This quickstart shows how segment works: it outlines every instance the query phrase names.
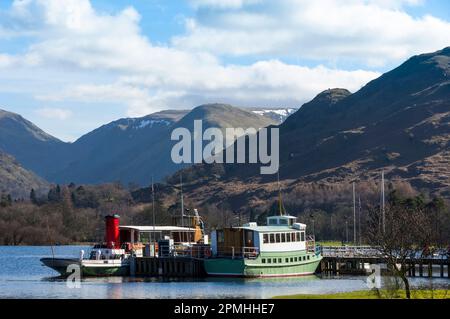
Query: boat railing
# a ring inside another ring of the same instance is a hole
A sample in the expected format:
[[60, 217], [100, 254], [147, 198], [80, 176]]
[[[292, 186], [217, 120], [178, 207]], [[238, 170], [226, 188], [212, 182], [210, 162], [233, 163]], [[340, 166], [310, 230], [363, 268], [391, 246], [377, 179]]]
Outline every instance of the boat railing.
[[316, 247], [315, 237], [313, 235], [309, 235], [306, 240], [306, 248], [307, 252], [312, 253], [313, 253], [317, 254]]
[[354, 257], [380, 257], [380, 250], [375, 247], [367, 246], [322, 246], [321, 252], [324, 257], [339, 257], [343, 258]]
[[259, 255], [259, 248], [257, 247], [238, 247], [231, 246], [227, 247], [222, 247], [218, 249], [216, 255], [217, 257], [221, 257], [235, 259], [256, 259]]
[[211, 256], [211, 246], [209, 245], [201, 245], [199, 244], [195, 245], [175, 245], [172, 250], [170, 254], [174, 257], [185, 257], [202, 258], [206, 258]]

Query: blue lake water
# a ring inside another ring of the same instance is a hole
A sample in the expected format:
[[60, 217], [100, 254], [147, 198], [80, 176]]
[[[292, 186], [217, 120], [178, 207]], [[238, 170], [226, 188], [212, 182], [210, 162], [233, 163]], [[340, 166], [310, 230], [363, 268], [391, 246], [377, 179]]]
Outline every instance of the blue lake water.
[[[54, 278], [59, 274], [49, 268], [42, 266], [39, 258], [52, 256], [51, 247], [0, 247], [0, 298], [73, 299], [115, 299], [132, 298], [136, 299], [149, 298], [154, 299], [181, 298], [270, 298], [277, 295], [304, 294], [313, 294], [354, 291], [367, 289], [365, 276], [353, 277], [346, 277], [320, 278], [315, 276], [277, 279], [232, 279], [210, 278], [192, 281], [183, 281], [177, 280], [165, 281], [155, 278], [124, 278], [120, 277], [84, 279], [80, 288], [69, 288], [64, 280]], [[89, 247], [71, 246], [54, 246], [55, 256], [60, 257], [78, 257], [81, 249], [89, 250]], [[450, 280], [437, 278], [432, 280], [424, 278], [411, 279], [413, 286], [448, 286]]]

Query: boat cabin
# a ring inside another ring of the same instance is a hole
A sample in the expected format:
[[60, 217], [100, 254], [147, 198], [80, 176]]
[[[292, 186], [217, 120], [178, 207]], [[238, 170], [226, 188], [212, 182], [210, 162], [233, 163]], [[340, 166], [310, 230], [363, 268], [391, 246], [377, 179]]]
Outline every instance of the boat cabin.
[[246, 224], [241, 227], [227, 228], [213, 231], [211, 235], [211, 240], [212, 252], [214, 256], [229, 256], [234, 257], [238, 256], [246, 258], [255, 258], [262, 252], [272, 252], [303, 251], [307, 249], [306, 229], [306, 225], [296, 222], [297, 217], [289, 216], [272, 216], [267, 218], [267, 226], [258, 226], [257, 223], [250, 223]]
[[119, 230], [120, 232], [120, 241], [123, 243], [132, 243], [130, 244], [140, 243], [144, 244], [153, 242], [157, 242], [168, 238], [173, 239], [174, 244], [178, 245], [183, 244], [194, 244], [196, 241], [196, 229], [194, 228], [174, 226], [120, 226]]

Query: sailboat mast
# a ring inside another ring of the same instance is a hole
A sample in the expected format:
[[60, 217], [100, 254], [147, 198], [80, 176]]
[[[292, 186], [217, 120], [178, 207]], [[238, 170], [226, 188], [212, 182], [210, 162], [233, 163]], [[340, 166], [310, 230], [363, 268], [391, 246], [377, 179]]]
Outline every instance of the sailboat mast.
[[358, 199], [359, 203], [358, 208], [358, 224], [359, 240], [359, 246], [361, 246], [362, 239], [361, 228], [361, 213], [362, 209], [361, 204], [361, 198], [359, 194]]
[[279, 172], [278, 170], [277, 177], [279, 192], [279, 212], [280, 216], [283, 216], [283, 209], [281, 193], [281, 188]]
[[356, 195], [355, 182], [353, 182], [353, 214], [354, 220], [353, 227], [354, 242], [356, 245], [357, 241], [356, 222]]
[[184, 226], [184, 206], [183, 189], [183, 185], [182, 174], [180, 174], [180, 182], [181, 198], [181, 222], [183, 228]]
[[156, 226], [155, 215], [155, 197], [154, 184], [154, 180], [152, 175], [152, 182], [151, 186], [152, 194], [152, 217], [153, 233], [152, 238], [153, 236], [155, 240], [156, 239], [155, 226]]
[[383, 232], [384, 234], [386, 230], [385, 227], [385, 185], [384, 170], [382, 170], [382, 174], [381, 193], [381, 201], [382, 219], [382, 226]]

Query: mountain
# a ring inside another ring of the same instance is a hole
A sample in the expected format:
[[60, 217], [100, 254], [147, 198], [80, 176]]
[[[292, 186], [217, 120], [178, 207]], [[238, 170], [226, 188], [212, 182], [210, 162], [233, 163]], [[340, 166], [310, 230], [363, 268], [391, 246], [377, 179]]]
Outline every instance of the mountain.
[[83, 136], [74, 143], [65, 143], [49, 135], [30, 122], [19, 115], [5, 111], [0, 111], [0, 148], [17, 159], [23, 166], [49, 181], [57, 183], [89, 183], [96, 184], [115, 181], [120, 181], [126, 183], [148, 183], [152, 176], [157, 180], [172, 173], [183, 166], [174, 165], [170, 158], [171, 149], [174, 144], [169, 136], [175, 127], [185, 127], [192, 130], [195, 118], [203, 120], [204, 128], [215, 127], [223, 129], [227, 127], [253, 127], [257, 128], [280, 122], [252, 111], [222, 104], [201, 105], [191, 111], [183, 110], [167, 110], [139, 118], [123, 118], [105, 125]]
[[175, 165], [171, 159], [171, 149], [176, 142], [171, 140], [171, 132], [178, 127], [188, 128], [192, 132], [194, 120], [202, 120], [204, 129], [211, 127], [217, 127], [223, 129], [227, 127], [254, 127], [258, 128], [273, 124], [275, 121], [246, 110], [223, 104], [210, 104], [197, 107], [190, 111], [164, 111], [141, 118], [133, 119], [122, 119], [103, 126], [84, 136], [71, 145], [65, 156], [48, 176], [50, 181], [62, 183], [89, 183], [94, 184], [117, 181], [127, 183], [148, 184], [153, 177], [156, 182], [186, 165]]
[[181, 119], [188, 111], [178, 111], [174, 110], [155, 113], [141, 118], [130, 118], [120, 119], [105, 125], [83, 136], [72, 144], [65, 156], [49, 175], [49, 180], [61, 183], [71, 183], [69, 182], [98, 184], [100, 183], [114, 181], [132, 181], [119, 173], [132, 160], [149, 145], [158, 142], [158, 137], [165, 134], [170, 126]]
[[202, 120], [203, 130], [214, 127], [221, 129], [225, 137], [225, 128], [258, 128], [265, 127], [274, 123], [274, 121], [259, 115], [230, 105], [220, 104], [210, 104], [199, 106], [195, 108], [179, 121], [170, 126], [166, 132], [158, 137], [158, 142], [145, 144], [127, 166], [122, 169], [122, 178], [142, 184], [148, 184], [152, 177], [158, 180], [170, 175], [180, 169], [190, 165], [190, 164], [174, 164], [170, 156], [172, 148], [178, 141], [171, 141], [171, 134], [174, 129], [179, 128], [185, 128], [193, 132], [194, 120]]
[[[379, 178], [381, 170], [385, 170], [387, 179], [409, 183], [417, 189], [450, 197], [450, 47], [433, 53], [414, 56], [400, 66], [369, 83], [355, 94], [343, 89], [329, 89], [319, 94], [280, 125], [280, 177], [288, 194], [312, 182], [318, 185], [349, 185], [351, 180], [372, 181]], [[201, 201], [210, 198], [217, 202], [226, 201], [231, 205], [248, 205], [252, 203], [262, 203], [276, 194], [276, 177], [259, 175], [259, 165], [226, 164], [219, 170], [216, 165], [200, 165], [187, 169], [184, 174], [192, 177], [190, 186], [186, 187], [186, 193], [193, 201]], [[223, 171], [219, 179], [212, 171]], [[177, 174], [170, 180], [175, 181]]]
[[43, 131], [35, 125], [18, 114], [0, 110], [0, 149], [11, 155], [26, 168], [43, 177], [47, 177], [48, 168], [55, 164], [59, 159], [59, 155], [63, 153], [68, 144], [67, 144], [48, 134]]
[[47, 182], [33, 173], [23, 168], [12, 156], [0, 151], [0, 193], [10, 194], [14, 198], [28, 198], [30, 194], [31, 189], [35, 189], [36, 193], [47, 191], [49, 186]]
[[334, 90], [320, 94], [288, 119], [280, 128], [280, 145], [283, 170], [290, 172], [291, 177], [308, 177], [313, 180], [342, 178], [349, 176], [371, 175], [375, 170], [386, 169], [390, 175], [410, 179], [418, 184], [426, 178], [435, 180], [433, 187], [441, 188], [450, 185], [449, 176], [438, 176], [430, 171], [418, 170], [417, 165], [423, 161], [434, 162], [431, 158], [438, 155], [445, 158], [449, 149], [450, 133], [450, 47], [437, 52], [413, 57], [400, 66], [368, 84], [353, 95], [343, 90]]

